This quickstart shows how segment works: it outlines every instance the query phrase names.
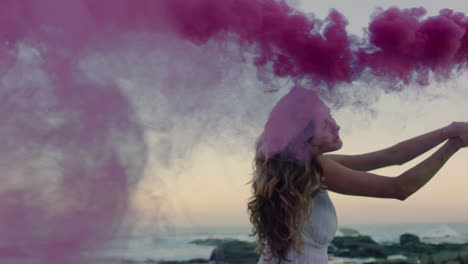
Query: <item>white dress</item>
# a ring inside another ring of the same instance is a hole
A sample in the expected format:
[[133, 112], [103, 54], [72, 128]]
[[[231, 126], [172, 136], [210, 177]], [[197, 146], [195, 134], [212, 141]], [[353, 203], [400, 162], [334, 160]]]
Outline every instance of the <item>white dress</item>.
[[[301, 255], [293, 249], [288, 251], [287, 259], [291, 260], [291, 262], [281, 261], [285, 264], [324, 264], [328, 263], [328, 255], [327, 251], [330, 243], [333, 239], [337, 230], [337, 220], [335, 208], [326, 190], [320, 190], [314, 198], [314, 205], [311, 211], [312, 222], [314, 226], [313, 231], [309, 221], [304, 222], [304, 227], [302, 231], [302, 238], [304, 245], [304, 254]], [[277, 264], [278, 260], [276, 258], [272, 258], [267, 261], [263, 255], [259, 259], [258, 264]]]

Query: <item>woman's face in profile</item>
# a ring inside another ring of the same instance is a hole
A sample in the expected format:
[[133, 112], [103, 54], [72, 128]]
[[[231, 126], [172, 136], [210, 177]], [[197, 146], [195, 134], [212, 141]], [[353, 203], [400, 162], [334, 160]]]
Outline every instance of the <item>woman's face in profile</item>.
[[314, 145], [318, 148], [318, 152], [322, 153], [335, 151], [341, 149], [343, 144], [339, 135], [340, 128], [337, 124], [335, 120], [332, 116], [330, 110], [327, 106], [323, 105], [322, 118], [318, 121], [317, 126], [317, 136], [315, 140]]

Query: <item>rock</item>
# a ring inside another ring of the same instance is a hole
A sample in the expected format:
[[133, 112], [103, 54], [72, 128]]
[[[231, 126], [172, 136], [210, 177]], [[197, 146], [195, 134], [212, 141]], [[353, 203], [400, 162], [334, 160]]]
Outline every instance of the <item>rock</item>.
[[[431, 263], [435, 264], [452, 262], [452, 264], [468, 264], [468, 244], [452, 244], [448, 243], [434, 244], [428, 244], [420, 241], [419, 237], [411, 234], [403, 234], [400, 238], [400, 243], [388, 244], [384, 244], [380, 245], [373, 240], [369, 236], [345, 237], [335, 237], [328, 249], [329, 254], [339, 257], [356, 258], [373, 258], [377, 259], [375, 263], [390, 263], [394, 264], [405, 263]], [[391, 256], [400, 255], [400, 258]]]
[[330, 244], [328, 248], [328, 254], [331, 255], [335, 255], [339, 252], [339, 248], [334, 245], [335, 244]]
[[[154, 262], [154, 264], [197, 264], [210, 263], [210, 261], [206, 259], [190, 259], [192, 260], [184, 261], [166, 261]], [[144, 264], [153, 264], [153, 262], [149, 262], [145, 261]]]
[[444, 263], [444, 264], [448, 263], [455, 264], [457, 263], [462, 264], [468, 263], [468, 248], [467, 250], [461, 251], [460, 252], [454, 251], [443, 251], [439, 252], [435, 251], [432, 255], [429, 255], [421, 256], [421, 264], [440, 264]]
[[363, 244], [370, 245], [379, 245], [369, 236], [359, 236], [355, 237], [351, 236], [343, 236], [339, 237], [335, 237], [331, 243], [338, 248], [344, 248], [355, 245], [359, 245]]
[[[353, 258], [360, 258], [375, 259], [370, 261], [375, 264], [440, 264], [444, 263], [457, 264], [468, 264], [468, 243], [464, 244], [451, 244], [447, 243], [437, 244], [428, 244], [420, 241], [418, 237], [410, 234], [405, 234], [400, 237], [400, 242], [391, 244], [378, 244], [370, 236], [357, 236], [335, 237], [328, 249], [330, 256]], [[166, 264], [178, 264], [199, 263], [222, 264], [256, 264], [260, 256], [255, 251], [255, 243], [233, 240], [221, 242], [212, 252], [210, 259], [205, 262], [200, 261], [196, 262], [181, 262], [163, 263]]]
[[432, 255], [432, 259], [434, 263], [435, 264], [450, 263], [448, 262], [457, 263], [462, 263], [459, 258], [460, 254], [459, 252], [447, 251], [443, 251], [441, 252], [435, 253]]
[[335, 256], [344, 257], [348, 257], [352, 258], [361, 257], [387, 258], [387, 256], [380, 245], [374, 241], [371, 237], [367, 236], [358, 236], [354, 237], [346, 236], [341, 237], [335, 237], [331, 244], [334, 247], [332, 251]]
[[440, 243], [442, 244], [437, 244], [433, 245], [435, 251], [463, 251], [467, 248], [468, 244], [458, 244], [444, 243]]
[[195, 240], [188, 242], [191, 244], [193, 244], [205, 246], [217, 246], [223, 243], [223, 242], [234, 241], [234, 239], [197, 239], [199, 240]]
[[343, 250], [341, 250], [335, 255], [341, 257], [356, 258], [386, 258], [387, 256], [382, 249], [378, 246], [366, 245], [368, 246], [362, 245], [360, 246], [355, 248]]
[[458, 257], [457, 260], [458, 260], [462, 263], [464, 264], [468, 264], [468, 246], [465, 250], [460, 252]]
[[342, 236], [359, 236], [359, 231], [356, 230], [351, 228], [342, 227], [340, 229], [339, 227], [339, 231], [344, 235]]
[[407, 243], [403, 245], [399, 244], [394, 244], [382, 246], [382, 247], [384, 251], [387, 255], [396, 255], [415, 256], [426, 255], [431, 254], [434, 250], [434, 249], [433, 245], [422, 243]]
[[218, 262], [219, 261], [224, 261], [225, 259], [224, 250], [219, 247], [216, 247], [212, 252], [210, 258], [210, 260]]
[[210, 260], [220, 264], [222, 263], [237, 264], [257, 264], [260, 255], [255, 252], [256, 247], [255, 243], [250, 242], [238, 241], [232, 241], [224, 242], [214, 249], [211, 255]]
[[418, 244], [421, 243], [419, 237], [415, 235], [406, 233], [400, 236], [400, 245], [414, 244]]
[[191, 259], [193, 260], [189, 260], [189, 263], [197, 264], [202, 263], [209, 263], [210, 261], [206, 259]]

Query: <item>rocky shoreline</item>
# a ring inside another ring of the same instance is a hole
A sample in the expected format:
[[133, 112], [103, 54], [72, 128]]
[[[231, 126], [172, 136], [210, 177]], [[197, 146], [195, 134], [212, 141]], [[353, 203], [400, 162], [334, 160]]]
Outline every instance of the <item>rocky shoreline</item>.
[[[365, 236], [353, 234], [352, 235], [338, 236], [333, 240], [328, 250], [330, 258], [343, 258], [347, 260], [342, 263], [361, 263], [386, 264], [468, 264], [468, 243], [460, 244], [447, 243], [435, 244], [429, 244], [420, 241], [419, 237], [411, 234], [404, 234], [400, 236], [399, 243], [383, 244], [376, 243], [370, 236]], [[143, 263], [147, 264], [199, 264], [203, 263], [212, 264], [256, 264], [260, 256], [255, 253], [255, 245], [250, 242], [235, 240], [207, 239], [191, 241], [192, 244], [211, 246], [216, 246], [209, 259], [194, 259], [186, 261], [171, 261], [153, 262], [151, 259]], [[370, 259], [363, 262], [363, 258]]]

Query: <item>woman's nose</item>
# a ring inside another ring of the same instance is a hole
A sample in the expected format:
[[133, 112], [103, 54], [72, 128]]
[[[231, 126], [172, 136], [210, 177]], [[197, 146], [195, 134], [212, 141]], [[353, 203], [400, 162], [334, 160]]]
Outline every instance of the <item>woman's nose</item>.
[[334, 128], [334, 131], [339, 132], [340, 128], [337, 124]]

